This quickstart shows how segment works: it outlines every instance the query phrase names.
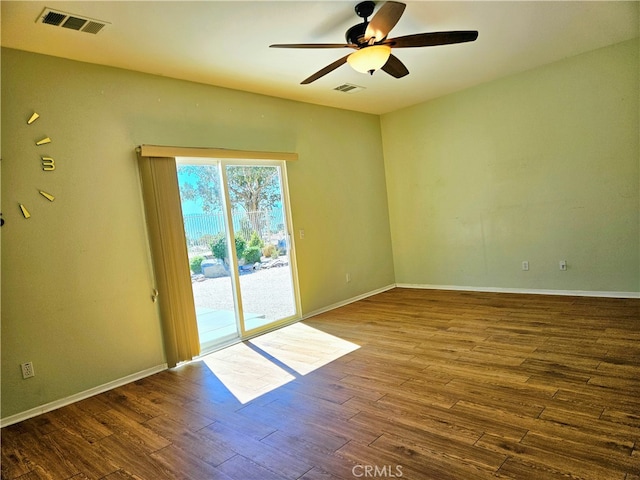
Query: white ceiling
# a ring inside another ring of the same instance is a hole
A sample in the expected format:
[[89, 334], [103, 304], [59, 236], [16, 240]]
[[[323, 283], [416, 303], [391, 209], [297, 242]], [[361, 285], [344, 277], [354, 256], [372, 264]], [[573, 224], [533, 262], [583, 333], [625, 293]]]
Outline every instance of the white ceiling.
[[[360, 22], [353, 9], [357, 1], [262, 1], [66, 1], [1, 1], [1, 40], [2, 46], [236, 89], [300, 101], [377, 114], [389, 112], [472, 86], [639, 36], [639, 1], [565, 1], [567, 2], [487, 1], [459, 2], [443, 1], [408, 1], [406, 11], [388, 37], [426, 32], [452, 30], [479, 30], [476, 42], [434, 47], [395, 49], [394, 54], [410, 69], [407, 77], [396, 79], [379, 70], [373, 76], [357, 73], [346, 64], [310, 85], [299, 85], [302, 80], [351, 51], [346, 49], [301, 50], [267, 48], [272, 43], [343, 43], [346, 29]], [[96, 35], [36, 23], [45, 7], [111, 23]], [[366, 90], [350, 94], [332, 90], [343, 82], [363, 86]]]

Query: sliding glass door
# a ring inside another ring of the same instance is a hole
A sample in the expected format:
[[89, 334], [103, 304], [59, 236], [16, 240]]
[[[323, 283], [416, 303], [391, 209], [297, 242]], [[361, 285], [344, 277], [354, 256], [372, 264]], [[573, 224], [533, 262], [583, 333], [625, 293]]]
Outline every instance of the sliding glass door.
[[294, 320], [299, 317], [299, 307], [294, 256], [292, 250], [290, 221], [284, 161], [228, 161], [208, 159], [178, 158], [178, 177], [194, 297], [201, 347], [203, 352]]

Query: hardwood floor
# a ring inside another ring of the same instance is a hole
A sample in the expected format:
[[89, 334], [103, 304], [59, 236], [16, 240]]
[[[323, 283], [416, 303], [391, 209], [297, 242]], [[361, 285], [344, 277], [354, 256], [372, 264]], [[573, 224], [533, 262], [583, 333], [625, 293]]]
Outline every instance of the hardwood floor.
[[394, 289], [333, 311], [216, 354], [6, 428], [2, 429], [2, 479], [228, 479], [245, 480], [393, 478], [416, 479], [640, 479], [640, 300]]

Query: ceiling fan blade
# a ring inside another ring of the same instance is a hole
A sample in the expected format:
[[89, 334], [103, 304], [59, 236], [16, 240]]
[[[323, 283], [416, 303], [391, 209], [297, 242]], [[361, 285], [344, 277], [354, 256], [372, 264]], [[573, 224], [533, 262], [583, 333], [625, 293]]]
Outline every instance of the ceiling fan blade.
[[347, 55], [334, 62], [320, 70], [301, 82], [301, 84], [309, 84], [327, 74], [331, 72], [347, 62], [348, 55]]
[[383, 71], [396, 78], [401, 78], [409, 74], [409, 72], [405, 65], [395, 56], [391, 54], [387, 62], [382, 68]]
[[380, 8], [372, 18], [367, 27], [365, 33], [364, 40], [368, 42], [374, 37], [377, 43], [384, 39], [395, 25], [396, 25], [403, 13], [406, 5], [402, 3], [393, 1], [386, 1]]
[[357, 48], [357, 45], [351, 44], [343, 44], [321, 43], [307, 43], [303, 44], [273, 44], [268, 47], [273, 48], [315, 48], [319, 49], [326, 48]]
[[478, 36], [478, 31], [448, 31], [444, 32], [436, 32], [415, 34], [389, 39], [382, 43], [388, 45], [394, 48], [423, 47], [460, 43], [475, 41]]

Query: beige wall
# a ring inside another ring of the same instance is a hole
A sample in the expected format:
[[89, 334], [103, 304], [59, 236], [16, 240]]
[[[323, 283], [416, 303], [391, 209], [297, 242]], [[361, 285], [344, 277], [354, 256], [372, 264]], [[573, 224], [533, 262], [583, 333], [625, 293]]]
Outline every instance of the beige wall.
[[[445, 285], [464, 287], [640, 292], [639, 179], [639, 115], [638, 40], [634, 40], [579, 56], [382, 116], [382, 127], [396, 280], [398, 284]], [[568, 271], [559, 271], [559, 260], [568, 261]], [[521, 271], [521, 261], [530, 261], [530, 271]]]
[[[288, 167], [294, 229], [305, 229], [305, 240], [296, 239], [302, 306], [307, 313], [389, 285], [394, 282], [379, 117], [299, 103], [12, 50], [2, 50], [2, 210], [6, 223], [2, 230], [2, 413], [3, 418], [163, 364], [164, 360], [159, 319], [150, 297], [153, 286], [134, 147], [140, 144], [216, 147], [252, 150], [297, 152], [300, 159]], [[41, 172], [39, 154], [52, 155], [58, 168], [53, 172]], [[33, 361], [37, 377], [22, 380], [19, 363]], [[28, 206], [33, 217], [23, 220], [17, 206], [18, 200]], [[34, 147], [33, 142], [46, 134], [54, 141], [47, 147]], [[40, 188], [57, 196], [51, 204], [37, 194]], [[25, 122], [34, 110], [42, 117], [30, 127]], [[345, 283], [345, 272], [351, 273], [352, 281]]]

